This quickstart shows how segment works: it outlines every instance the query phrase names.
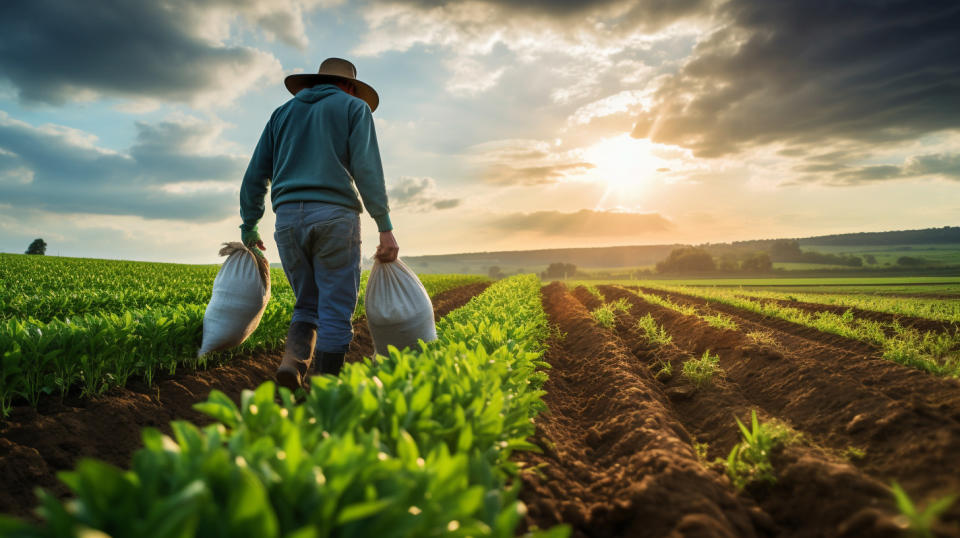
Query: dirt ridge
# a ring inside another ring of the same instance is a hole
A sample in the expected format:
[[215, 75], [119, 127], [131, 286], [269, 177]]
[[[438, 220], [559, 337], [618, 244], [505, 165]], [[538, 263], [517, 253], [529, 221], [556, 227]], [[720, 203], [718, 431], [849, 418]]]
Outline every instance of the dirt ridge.
[[561, 284], [555, 283], [543, 289], [543, 305], [552, 323], [567, 336], [551, 345], [544, 359], [552, 365], [545, 398], [549, 410], [537, 417], [538, 433], [534, 440], [544, 449], [543, 454], [526, 453], [520, 458], [530, 466], [539, 466], [539, 472], [525, 472], [521, 497], [528, 506], [527, 524], [545, 528], [562, 522], [573, 526], [573, 536], [758, 536], [757, 529], [770, 527], [769, 518], [748, 500], [738, 497], [725, 477], [710, 472], [700, 464], [692, 448], [690, 436], [669, 410], [669, 400], [647, 370], [609, 333], [598, 328], [587, 311]]

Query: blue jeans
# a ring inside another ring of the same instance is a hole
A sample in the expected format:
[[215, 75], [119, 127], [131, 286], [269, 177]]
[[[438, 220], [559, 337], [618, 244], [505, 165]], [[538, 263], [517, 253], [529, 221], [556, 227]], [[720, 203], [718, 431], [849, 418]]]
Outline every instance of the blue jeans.
[[276, 210], [276, 231], [274, 235], [285, 274], [294, 291], [296, 299], [292, 320], [314, 324], [317, 328], [316, 351], [345, 354], [353, 337], [352, 316], [356, 307], [361, 274], [360, 225], [359, 213], [339, 205], [317, 202], [292, 202], [279, 205]]

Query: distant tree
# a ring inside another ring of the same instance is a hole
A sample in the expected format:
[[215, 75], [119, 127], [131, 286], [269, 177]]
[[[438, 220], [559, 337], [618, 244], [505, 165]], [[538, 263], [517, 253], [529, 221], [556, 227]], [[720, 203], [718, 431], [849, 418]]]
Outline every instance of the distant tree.
[[927, 265], [929, 262], [925, 259], [917, 257], [902, 256], [897, 259], [896, 264], [900, 266], [907, 267], [917, 267]]
[[741, 264], [741, 268], [744, 272], [757, 273], [769, 272], [772, 268], [772, 262], [770, 256], [765, 252], [755, 252], [743, 260]]
[[41, 238], [37, 238], [31, 243], [25, 253], [31, 255], [45, 255], [47, 245], [45, 241]]
[[672, 250], [668, 257], [664, 260], [656, 264], [657, 272], [662, 273], [708, 272], [712, 272], [716, 270], [716, 265], [711, 255], [706, 250], [695, 247], [683, 247]]
[[790, 262], [802, 261], [803, 253], [799, 246], [799, 242], [795, 240], [776, 240], [770, 245], [769, 252], [770, 258], [775, 261]]
[[863, 259], [867, 264], [871, 265], [875, 265], [878, 263], [875, 256], [870, 254], [865, 254], [867, 255], [863, 255]]
[[541, 273], [541, 276], [546, 279], [553, 278], [566, 278], [574, 276], [577, 271], [577, 265], [558, 262], [550, 264], [545, 271]]
[[488, 270], [488, 275], [491, 279], [496, 280], [503, 278], [505, 276], [500, 267], [498, 266], [491, 266]]
[[736, 254], [729, 252], [721, 255], [719, 259], [719, 263], [716, 268], [721, 272], [729, 273], [737, 271], [740, 267]]

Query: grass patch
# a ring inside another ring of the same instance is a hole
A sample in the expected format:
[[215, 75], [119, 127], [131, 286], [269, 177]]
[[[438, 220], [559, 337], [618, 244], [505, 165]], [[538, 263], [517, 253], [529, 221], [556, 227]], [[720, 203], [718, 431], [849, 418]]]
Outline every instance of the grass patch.
[[950, 508], [956, 501], [958, 497], [955, 493], [930, 501], [923, 509], [919, 508], [897, 482], [892, 482], [891, 490], [900, 513], [898, 517], [902, 526], [906, 529], [909, 536], [928, 538], [934, 538], [934, 527], [939, 521], [940, 516]]
[[742, 441], [733, 447], [725, 462], [727, 476], [737, 489], [744, 489], [748, 484], [760, 483], [773, 484], [776, 480], [773, 466], [770, 460], [772, 451], [787, 444], [795, 443], [799, 438], [798, 434], [781, 422], [773, 420], [761, 424], [758, 419], [756, 411], [751, 410], [751, 427], [747, 428], [739, 419], [735, 417], [736, 423], [741, 433]]
[[672, 341], [672, 337], [667, 332], [664, 327], [658, 324], [651, 314], [648, 313], [637, 321], [635, 328], [641, 332], [649, 343], [657, 347], [663, 347], [669, 345]]
[[583, 286], [591, 295], [597, 299], [602, 303], [606, 303], [606, 298], [599, 290], [595, 285], [587, 284]]
[[616, 321], [616, 312], [629, 312], [630, 306], [625, 298], [621, 298], [614, 302], [605, 304], [593, 310], [590, 314], [599, 326], [609, 329], [613, 328]]
[[846, 447], [842, 454], [844, 458], [850, 461], [859, 461], [866, 457], [866, 452], [864, 449], [850, 445]]
[[779, 348], [780, 346], [779, 342], [777, 341], [772, 332], [766, 331], [753, 331], [746, 333], [747, 338], [759, 345], [763, 345], [775, 348]]
[[712, 315], [705, 315], [701, 318], [708, 323], [712, 327], [723, 330], [737, 330], [738, 326], [730, 317], [720, 313]]
[[659, 367], [654, 374], [654, 378], [658, 379], [664, 378], [669, 379], [673, 374], [673, 366], [671, 362], [667, 360], [661, 359], [657, 359], [657, 366]]
[[690, 359], [683, 363], [681, 372], [684, 377], [692, 381], [698, 389], [704, 386], [709, 386], [715, 374], [722, 374], [723, 370], [719, 367], [719, 355], [712, 355], [708, 349], [699, 359]]

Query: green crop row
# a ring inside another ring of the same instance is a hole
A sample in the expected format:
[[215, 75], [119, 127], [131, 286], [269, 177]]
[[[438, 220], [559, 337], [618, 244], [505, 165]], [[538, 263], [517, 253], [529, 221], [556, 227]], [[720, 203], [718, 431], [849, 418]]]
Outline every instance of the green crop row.
[[675, 311], [684, 315], [698, 317], [712, 326], [721, 330], [737, 330], [738, 326], [734, 320], [722, 314], [701, 314], [693, 305], [684, 305], [673, 302], [666, 298], [658, 295], [650, 294], [637, 290], [622, 288], [625, 291], [635, 294], [647, 302], [661, 306]]
[[[157, 372], [173, 373], [181, 363], [191, 367], [204, 367], [208, 358], [195, 358], [202, 336], [204, 304], [177, 304], [154, 308], [130, 309], [120, 313], [83, 314], [69, 319], [54, 319], [46, 322], [34, 319], [7, 319], [0, 322], [0, 417], [6, 416], [13, 401], [20, 397], [35, 406], [43, 395], [55, 394], [64, 395], [74, 387], [79, 387], [82, 397], [100, 394], [112, 387], [124, 385], [131, 376], [141, 376], [149, 384]], [[294, 303], [293, 297], [280, 295], [271, 299], [257, 329], [241, 347], [213, 356], [218, 360], [254, 350], [270, 350], [279, 348], [285, 338]], [[477, 281], [479, 277], [464, 275], [424, 275], [422, 281], [429, 294], [433, 295], [464, 284]], [[362, 300], [355, 314], [355, 319], [362, 315]]]
[[[42, 492], [41, 526], [0, 517], [0, 535], [15, 537], [99, 535], [168, 537], [181, 536], [323, 537], [328, 536], [513, 536], [524, 509], [517, 499], [516, 464], [509, 462], [512, 451], [535, 448], [525, 440], [534, 433], [533, 418], [542, 408], [544, 373], [537, 372], [548, 328], [539, 297], [539, 281], [531, 275], [501, 281], [438, 324], [439, 340], [418, 351], [391, 351], [390, 356], [347, 365], [340, 377], [314, 377], [309, 394], [299, 404], [285, 388], [277, 394], [271, 382], [244, 393], [239, 406], [217, 391], [196, 407], [217, 421], [202, 429], [184, 421], [172, 423], [173, 439], [151, 429], [144, 430], [144, 447], [135, 454], [129, 472], [90, 459], [80, 463], [75, 471], [60, 474], [77, 498], [63, 503]], [[564, 537], [569, 530], [561, 526], [538, 534], [544, 537]]]
[[[933, 331], [924, 332], [904, 327], [895, 322], [886, 323], [856, 318], [850, 310], [841, 315], [830, 312], [808, 312], [801, 309], [779, 305], [768, 301], [756, 300], [741, 296], [739, 290], [666, 286], [658, 285], [655, 289], [698, 297], [708, 301], [723, 304], [816, 329], [828, 333], [873, 344], [881, 348], [884, 358], [907, 366], [943, 376], [960, 377], [960, 334], [950, 334]], [[644, 299], [652, 294], [643, 294]]]
[[752, 298], [801, 301], [817, 304], [856, 308], [897, 315], [903, 315], [955, 323], [960, 323], [960, 301], [911, 297], [895, 297], [860, 294], [847, 294], [784, 292], [736, 289], [737, 294]]
[[[209, 301], [218, 265], [188, 265], [0, 254], [0, 280], [6, 285], [0, 291], [0, 320], [31, 318], [45, 322], [57, 319], [64, 320], [86, 314], [122, 314], [128, 310], [159, 309], [169, 306], [196, 304], [204, 305]], [[487, 279], [477, 275], [424, 275], [424, 281], [430, 281], [434, 292]], [[280, 268], [272, 268], [272, 296], [278, 300], [293, 302], [293, 292]], [[362, 294], [355, 318], [363, 313]], [[364, 272], [361, 280], [364, 284], [369, 272]]]

